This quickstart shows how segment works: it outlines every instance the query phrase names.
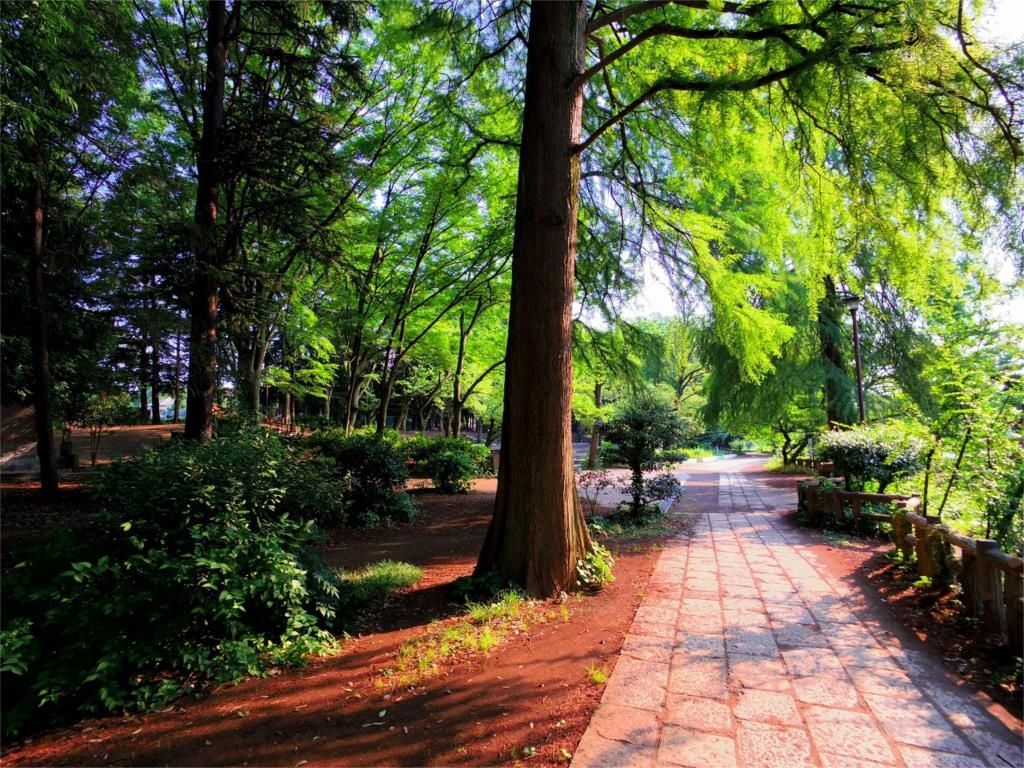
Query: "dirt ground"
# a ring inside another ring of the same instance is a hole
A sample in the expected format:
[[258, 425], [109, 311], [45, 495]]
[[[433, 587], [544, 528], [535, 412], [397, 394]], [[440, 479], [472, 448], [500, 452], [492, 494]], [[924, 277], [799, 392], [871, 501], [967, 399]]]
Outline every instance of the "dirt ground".
[[616, 581], [596, 596], [569, 596], [569, 620], [551, 620], [503, 643], [486, 656], [461, 660], [415, 689], [392, 690], [381, 686], [382, 671], [391, 665], [402, 642], [426, 632], [431, 621], [444, 620], [461, 609], [447, 591], [454, 579], [470, 574], [483, 539], [494, 498], [494, 480], [484, 480], [467, 496], [444, 496], [428, 491], [413, 492], [422, 512], [415, 524], [365, 531], [333, 530], [320, 551], [328, 564], [352, 568], [387, 558], [411, 562], [423, 567], [423, 579], [371, 618], [365, 632], [346, 641], [339, 655], [269, 677], [221, 687], [204, 699], [183, 699], [170, 712], [94, 719], [5, 746], [2, 762], [7, 765], [467, 765], [512, 763], [529, 747], [536, 751], [528, 763], [545, 766], [564, 765], [579, 741], [603, 692], [585, 673], [592, 664], [611, 671], [657, 556], [661, 538], [609, 542], [616, 557]]

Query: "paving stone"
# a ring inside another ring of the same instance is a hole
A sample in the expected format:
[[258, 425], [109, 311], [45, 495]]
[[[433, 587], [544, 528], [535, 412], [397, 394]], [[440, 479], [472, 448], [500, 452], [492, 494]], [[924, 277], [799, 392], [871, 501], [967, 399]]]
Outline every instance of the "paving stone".
[[783, 605], [788, 605], [796, 607], [803, 607], [804, 603], [803, 598], [795, 591], [788, 591], [776, 589], [767, 589], [762, 587], [760, 591], [762, 599], [767, 603]]
[[725, 654], [724, 638], [719, 635], [697, 634], [680, 630], [676, 644], [676, 651], [690, 656], [724, 658]]
[[701, 615], [690, 615], [680, 614], [677, 624], [678, 630], [696, 633], [703, 633], [721, 636], [724, 630], [723, 618], [719, 614]]
[[753, 583], [746, 585], [724, 584], [720, 590], [723, 595], [740, 598], [753, 599], [760, 599], [760, 593], [757, 587]]
[[799, 606], [785, 605], [773, 603], [765, 603], [769, 617], [773, 624], [776, 622], [782, 623], [812, 625], [816, 623], [810, 612], [805, 608]]
[[[657, 755], [658, 763], [685, 766], [689, 768], [736, 768], [736, 746], [734, 740], [728, 736], [706, 733], [666, 724], [663, 729], [660, 746]], [[608, 767], [616, 764], [607, 762]]]
[[[699, 591], [707, 591], [716, 592], [719, 587], [719, 582], [715, 573], [703, 573], [705, 572], [693, 573], [688, 571], [688, 574], [684, 586], [687, 589]], [[717, 569], [717, 565], [712, 567]]]
[[672, 624], [676, 622], [678, 617], [678, 610], [667, 608], [655, 608], [642, 605], [636, 612], [634, 620], [646, 623], [651, 623]]
[[743, 768], [797, 768], [814, 765], [811, 755], [811, 744], [807, 734], [803, 729], [786, 727], [756, 722], [740, 722], [737, 731], [738, 758]]
[[825, 622], [820, 625], [822, 633], [833, 647], [837, 649], [845, 647], [868, 648], [882, 648], [872, 634], [860, 624]]
[[804, 715], [815, 743], [819, 751], [866, 760], [890, 764], [894, 763], [894, 756], [882, 732], [874, 723], [871, 717], [862, 713], [816, 706], [806, 709]]
[[657, 610], [666, 610], [674, 612], [678, 612], [682, 594], [680, 591], [680, 597], [677, 599], [669, 597], [664, 597], [653, 594], [648, 594], [642, 603], [643, 607], [651, 608]]
[[731, 733], [733, 726], [733, 717], [728, 705], [724, 702], [712, 699], [695, 697], [669, 693], [663, 718], [667, 723], [694, 730], [727, 733]]
[[747, 689], [739, 691], [737, 701], [733, 708], [737, 719], [784, 725], [800, 726], [802, 721], [796, 706], [796, 701], [790, 694], [766, 690]]
[[849, 672], [856, 688], [863, 693], [868, 693], [915, 699], [921, 696], [919, 689], [913, 685], [910, 678], [907, 674], [884, 669], [858, 668], [851, 668]]
[[842, 755], [836, 755], [820, 752], [819, 757], [823, 768], [891, 768], [885, 764]]
[[903, 746], [898, 749], [907, 768], [987, 768], [986, 763], [973, 757], [936, 751], [928, 749], [921, 749], [914, 747]]
[[877, 647], [837, 647], [835, 652], [844, 667], [865, 667], [898, 671], [902, 671], [897, 663], [884, 649]]
[[749, 612], [766, 614], [764, 602], [758, 598], [750, 598], [726, 596], [720, 601], [723, 611]]
[[684, 597], [680, 607], [680, 613], [685, 616], [706, 615], [713, 615], [718, 616], [721, 612], [721, 603], [717, 600], [703, 599]]
[[785, 666], [780, 659], [731, 653], [728, 656], [728, 678], [729, 686], [733, 688], [756, 689], [786, 692], [790, 690], [790, 685]]
[[828, 642], [817, 627], [803, 624], [777, 624], [773, 623], [773, 634], [778, 645], [783, 646], [812, 647], [828, 647]]
[[837, 656], [830, 648], [798, 648], [797, 649], [785, 650], [781, 653], [790, 674], [797, 676], [821, 676], [846, 678], [845, 672]]
[[684, 656], [677, 653], [674, 658], [668, 683], [668, 692], [693, 696], [723, 699], [727, 698], [726, 667], [723, 659]]
[[[1005, 738], [995, 735], [989, 730], [973, 728], [966, 728], [961, 731], [967, 738], [979, 751], [987, 761], [996, 766], [1024, 766], [1024, 747], [1020, 734], [1012, 735], [1007, 733]], [[1005, 732], [1005, 727], [1000, 724], [999, 729]]]
[[658, 711], [663, 703], [670, 665], [653, 662], [636, 660], [626, 656], [620, 656], [602, 699], [603, 703], [614, 704]]
[[832, 677], [797, 677], [791, 681], [798, 700], [805, 703], [845, 709], [856, 709], [859, 705], [859, 700], [856, 689], [853, 684], [845, 680]]
[[913, 699], [906, 697], [895, 698], [883, 695], [866, 693], [863, 697], [879, 721], [892, 738], [902, 743], [934, 749], [941, 751], [970, 755], [973, 751], [935, 707], [922, 699]]
[[670, 663], [675, 641], [669, 638], [636, 634], [631, 631], [625, 639], [622, 649], [623, 654], [638, 660], [660, 662], [666, 664]]
[[671, 639], [675, 637], [677, 632], [675, 623], [671, 624], [640, 622], [635, 620], [630, 628], [630, 632], [646, 636]]
[[723, 612], [723, 622], [726, 627], [734, 627], [738, 628], [747, 627], [757, 627], [768, 629], [770, 626], [767, 614], [758, 612], [724, 609]]
[[978, 704], [974, 703], [967, 691], [951, 690], [935, 685], [926, 685], [923, 690], [927, 695], [955, 726], [962, 728], [985, 728], [992, 725], [994, 718], [990, 715]]
[[657, 757], [657, 747], [650, 745], [638, 745], [605, 739], [589, 728], [581, 740], [572, 758], [572, 768], [609, 768], [613, 765], [617, 768], [655, 768]]
[[769, 629], [758, 627], [731, 627], [727, 626], [725, 630], [726, 644], [727, 651], [746, 655], [763, 656], [771, 658], [777, 658], [779, 650]]
[[656, 712], [618, 705], [602, 704], [592, 718], [589, 728], [594, 729], [603, 738], [616, 741], [622, 741], [640, 745], [657, 746], [660, 729], [660, 720]]
[[829, 598], [825, 595], [807, 600], [808, 609], [819, 623], [849, 623], [856, 624], [860, 622], [855, 614], [848, 608], [840, 598]]

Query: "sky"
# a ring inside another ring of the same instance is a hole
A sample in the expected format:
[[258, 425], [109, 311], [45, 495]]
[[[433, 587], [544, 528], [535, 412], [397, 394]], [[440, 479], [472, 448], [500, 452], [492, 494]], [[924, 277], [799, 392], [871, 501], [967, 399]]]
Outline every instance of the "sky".
[[[983, 15], [978, 31], [979, 37], [994, 45], [1003, 46], [1011, 43], [1024, 41], [1024, 0], [990, 0], [989, 7]], [[644, 286], [640, 294], [625, 307], [625, 316], [632, 317], [659, 315], [672, 316], [676, 314], [675, 300], [666, 273], [649, 258], [644, 269]], [[1016, 295], [1001, 304], [995, 314], [999, 320], [1016, 323], [1024, 323], [1024, 290], [1018, 290]], [[998, 276], [1006, 282], [1012, 279], [1012, 267], [1006, 255], [998, 253], [989, 253], [989, 260]]]

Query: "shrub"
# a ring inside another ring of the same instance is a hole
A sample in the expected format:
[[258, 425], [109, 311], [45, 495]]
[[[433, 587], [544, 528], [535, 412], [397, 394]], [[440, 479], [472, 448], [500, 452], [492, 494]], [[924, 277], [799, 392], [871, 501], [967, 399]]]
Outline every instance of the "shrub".
[[161, 706], [184, 692], [263, 671], [278, 663], [295, 663], [331, 644], [326, 628], [334, 618], [338, 581], [307, 548], [316, 535], [312, 524], [284, 513], [283, 461], [291, 457], [276, 436], [254, 431], [201, 444], [172, 441], [131, 460], [116, 462], [97, 476], [90, 491], [98, 507], [90, 527], [52, 538], [26, 563], [19, 563], [4, 580], [4, 655], [13, 654], [3, 673], [4, 728], [8, 734], [19, 730], [29, 718], [61, 711], [97, 713]]
[[591, 470], [580, 472], [577, 478], [577, 485], [580, 490], [590, 514], [595, 514], [601, 491], [613, 487], [614, 482], [607, 470]]
[[868, 482], [876, 482], [880, 493], [884, 493], [887, 487], [896, 480], [916, 474], [924, 469], [925, 457], [925, 446], [922, 441], [899, 430], [881, 425], [876, 425], [840, 431], [834, 431], [824, 434], [819, 441], [818, 452], [821, 459], [833, 462], [835, 469], [845, 477], [847, 490], [863, 490]]
[[671, 464], [687, 461], [691, 457], [689, 450], [681, 448], [668, 448], [657, 451], [656, 455], [658, 463]]
[[461, 437], [429, 438], [422, 436], [416, 436], [405, 441], [404, 446], [407, 454], [413, 462], [413, 473], [418, 476], [429, 477], [437, 489], [444, 493], [457, 493], [466, 492], [471, 486], [471, 481], [478, 476], [489, 473], [491, 468], [491, 452], [488, 447]]
[[341, 429], [314, 433], [310, 443], [335, 462], [336, 471], [347, 503], [347, 524], [365, 526], [410, 521], [415, 517], [416, 509], [410, 497], [402, 492], [410, 474], [396, 433], [381, 435], [361, 431], [347, 437]]
[[607, 425], [606, 434], [609, 440], [616, 444], [632, 473], [630, 488], [632, 494], [631, 515], [641, 516], [645, 509], [645, 492], [643, 472], [660, 467], [657, 455], [658, 449], [678, 444], [682, 434], [682, 423], [677, 413], [670, 404], [648, 395], [643, 395], [627, 402]]

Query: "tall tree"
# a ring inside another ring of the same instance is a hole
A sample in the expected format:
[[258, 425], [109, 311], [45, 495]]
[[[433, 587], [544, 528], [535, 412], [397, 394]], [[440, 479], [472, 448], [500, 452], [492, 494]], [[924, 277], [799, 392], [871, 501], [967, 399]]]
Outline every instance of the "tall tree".
[[52, 381], [48, 330], [51, 303], [48, 294], [47, 243], [49, 230], [69, 222], [53, 222], [47, 211], [70, 211], [72, 207], [56, 205], [61, 197], [77, 199], [82, 206], [95, 199], [103, 182], [116, 170], [121, 149], [118, 134], [125, 127], [114, 103], [117, 98], [130, 105], [135, 73], [131, 42], [132, 19], [126, 3], [96, 3], [81, 0], [58, 4], [4, 4], [0, 16], [3, 44], [0, 48], [0, 98], [4, 113], [3, 144], [5, 192], [15, 178], [21, 181], [20, 199], [25, 202], [20, 225], [27, 235], [16, 239], [26, 245], [29, 276], [33, 395], [43, 494], [54, 494], [58, 485], [53, 436]]
[[[923, 8], [894, 0], [868, 5], [830, 0], [789, 5], [661, 0], [616, 6], [598, 2], [591, 17], [585, 2], [535, 3], [530, 10], [508, 344], [502, 458], [495, 512], [477, 567], [523, 584], [531, 594], [550, 594], [574, 583], [573, 565], [589, 545], [573, 483], [569, 423], [571, 392], [571, 321], [581, 153], [596, 150], [595, 165], [584, 173], [628, 189], [637, 201], [640, 221], [657, 221], [667, 243], [674, 242], [707, 287], [727, 345], [740, 358], [740, 374], [753, 380], [766, 375], [792, 333], [781, 318], [763, 310], [741, 267], [742, 257], [726, 247], [722, 223], [695, 213], [690, 201], [673, 193], [672, 164], [685, 147], [698, 109], [719, 107], [742, 123], [754, 117], [766, 127], [781, 117], [787, 130], [811, 137], [800, 161], [813, 166], [819, 148], [832, 141], [831, 171], [869, 188], [875, 169], [897, 177], [901, 163], [916, 163], [921, 170], [910, 194], [935, 201], [927, 187], [957, 175], [959, 167], [991, 169], [987, 187], [1005, 194], [1020, 147], [1005, 76], [981, 63], [965, 43], [959, 51], [950, 47], [947, 29], [967, 41], [961, 5], [945, 1]], [[905, 105], [896, 145], [892, 120], [850, 108], [868, 96]], [[585, 107], [584, 90], [590, 84], [600, 94]], [[709, 161], [689, 155], [697, 173]], [[961, 152], [957, 136], [973, 144], [970, 153]], [[659, 143], [651, 114], [667, 137]], [[596, 161], [612, 152], [614, 159], [603, 168]], [[584, 115], [592, 130], [583, 138]], [[587, 62], [588, 42], [597, 56]]]

